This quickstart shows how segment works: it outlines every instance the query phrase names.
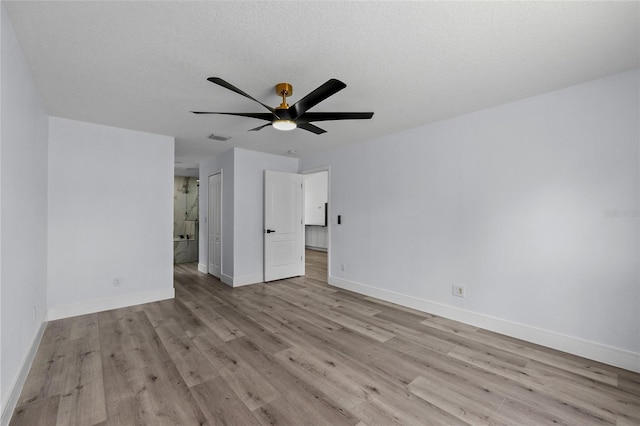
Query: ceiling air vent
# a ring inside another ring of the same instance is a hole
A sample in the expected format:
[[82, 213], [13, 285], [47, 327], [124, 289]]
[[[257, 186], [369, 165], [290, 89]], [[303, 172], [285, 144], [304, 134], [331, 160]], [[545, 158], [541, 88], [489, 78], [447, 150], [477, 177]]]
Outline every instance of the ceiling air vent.
[[230, 139], [231, 137], [228, 136], [218, 135], [212, 133], [212, 134], [209, 135], [208, 138], [209, 139], [217, 141], [226, 141]]

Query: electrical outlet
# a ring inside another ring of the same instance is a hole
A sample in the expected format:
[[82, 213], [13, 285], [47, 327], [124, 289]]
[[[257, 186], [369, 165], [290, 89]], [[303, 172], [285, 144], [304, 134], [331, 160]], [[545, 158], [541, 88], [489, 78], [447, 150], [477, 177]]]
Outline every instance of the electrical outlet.
[[453, 284], [452, 287], [452, 294], [455, 296], [463, 298], [465, 297], [465, 288], [466, 287]]
[[344, 272], [346, 271], [346, 267], [345, 264], [341, 264], [341, 271]]
[[121, 284], [121, 279], [119, 278], [114, 278], [113, 281], [113, 286], [115, 287], [119, 287]]

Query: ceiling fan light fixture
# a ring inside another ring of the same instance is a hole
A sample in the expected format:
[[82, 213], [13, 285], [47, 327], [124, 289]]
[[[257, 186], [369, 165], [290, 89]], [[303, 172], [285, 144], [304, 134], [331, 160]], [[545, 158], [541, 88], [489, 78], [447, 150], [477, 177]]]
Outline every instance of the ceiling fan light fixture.
[[272, 125], [275, 129], [283, 131], [289, 131], [295, 129], [297, 126], [296, 122], [292, 120], [281, 119], [277, 120], [273, 120]]
[[288, 131], [298, 128], [319, 135], [327, 131], [311, 123], [318, 121], [352, 120], [371, 119], [374, 113], [370, 112], [307, 112], [314, 106], [345, 88], [346, 84], [336, 79], [330, 79], [326, 82], [305, 96], [293, 105], [289, 106], [286, 101], [293, 91], [292, 86], [288, 83], [280, 83], [276, 85], [276, 93], [283, 98], [280, 106], [273, 108], [261, 102], [219, 77], [208, 77], [208, 81], [249, 99], [259, 104], [269, 111], [269, 113], [235, 112], [220, 112], [190, 111], [195, 114], [217, 114], [252, 118], [266, 121], [267, 123], [248, 131], [258, 131], [270, 125], [277, 130]]

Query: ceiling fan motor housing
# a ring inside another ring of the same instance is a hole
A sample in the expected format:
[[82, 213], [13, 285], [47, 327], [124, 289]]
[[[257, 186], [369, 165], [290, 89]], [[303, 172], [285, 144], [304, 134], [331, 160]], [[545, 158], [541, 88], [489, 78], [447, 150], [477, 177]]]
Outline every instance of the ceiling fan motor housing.
[[293, 91], [292, 85], [288, 83], [278, 83], [275, 87], [276, 93], [282, 97], [282, 102], [280, 106], [275, 109], [286, 109], [290, 106], [286, 102], [286, 98], [292, 95]]
[[[292, 85], [288, 83], [278, 83], [275, 87], [276, 92], [279, 96], [283, 96], [287, 97], [291, 95], [292, 95], [293, 91]], [[282, 93], [285, 92], [284, 94]]]

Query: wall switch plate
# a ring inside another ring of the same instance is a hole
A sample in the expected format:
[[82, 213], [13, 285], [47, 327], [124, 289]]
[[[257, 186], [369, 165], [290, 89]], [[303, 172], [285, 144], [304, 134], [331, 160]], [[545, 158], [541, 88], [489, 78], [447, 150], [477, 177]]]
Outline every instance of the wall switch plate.
[[346, 271], [346, 267], [345, 264], [341, 264], [341, 271], [344, 272]]
[[115, 287], [119, 287], [121, 283], [121, 279], [119, 278], [114, 278], [113, 281], [113, 286]]
[[465, 288], [466, 287], [453, 284], [452, 287], [452, 294], [455, 296], [463, 298], [465, 297]]

